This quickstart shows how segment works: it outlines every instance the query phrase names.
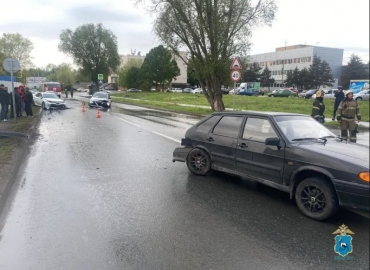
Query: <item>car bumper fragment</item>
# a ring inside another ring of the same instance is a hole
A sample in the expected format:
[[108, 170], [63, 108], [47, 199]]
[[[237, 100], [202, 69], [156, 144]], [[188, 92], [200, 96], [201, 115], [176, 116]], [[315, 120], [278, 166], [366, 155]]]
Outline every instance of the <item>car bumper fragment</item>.
[[340, 180], [334, 180], [334, 185], [338, 195], [339, 203], [341, 206], [354, 208], [362, 210], [369, 211], [369, 194], [370, 188], [368, 184], [364, 185], [352, 183]]
[[177, 161], [182, 162], [186, 162], [187, 157], [189, 153], [193, 148], [191, 147], [179, 147], [175, 149], [173, 153], [173, 162]]

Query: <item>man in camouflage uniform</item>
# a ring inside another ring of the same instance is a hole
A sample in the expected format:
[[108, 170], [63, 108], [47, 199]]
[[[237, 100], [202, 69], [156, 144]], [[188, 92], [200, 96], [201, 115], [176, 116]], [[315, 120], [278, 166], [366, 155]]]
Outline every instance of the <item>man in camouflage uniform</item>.
[[318, 90], [316, 93], [316, 98], [313, 104], [312, 112], [311, 116], [317, 121], [322, 124], [325, 122], [325, 118], [324, 114], [325, 110], [325, 106], [323, 102], [324, 94], [325, 93], [321, 90]]
[[337, 119], [340, 124], [341, 128], [341, 136], [343, 140], [348, 140], [348, 129], [350, 136], [350, 142], [356, 143], [357, 141], [355, 117], [357, 117], [359, 123], [361, 119], [361, 115], [359, 106], [357, 101], [353, 100], [353, 92], [349, 90], [345, 92], [345, 99], [339, 104], [337, 115]]

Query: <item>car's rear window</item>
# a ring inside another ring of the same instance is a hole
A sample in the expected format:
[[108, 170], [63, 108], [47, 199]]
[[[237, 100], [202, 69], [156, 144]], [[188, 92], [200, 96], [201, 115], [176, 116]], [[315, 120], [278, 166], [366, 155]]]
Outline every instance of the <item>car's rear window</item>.
[[241, 124], [242, 124], [243, 118], [242, 116], [224, 116], [216, 126], [213, 131], [213, 134], [230, 137], [235, 138], [239, 137], [238, 136]]
[[199, 131], [208, 133], [210, 130], [214, 125], [221, 117], [222, 116], [213, 116], [207, 120], [199, 125], [198, 124], [197, 130]]

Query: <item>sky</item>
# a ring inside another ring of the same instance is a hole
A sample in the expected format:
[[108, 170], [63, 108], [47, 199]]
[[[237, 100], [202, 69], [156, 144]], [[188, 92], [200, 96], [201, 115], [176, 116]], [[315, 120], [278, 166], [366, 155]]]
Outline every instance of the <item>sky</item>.
[[[2, 1], [0, 20], [0, 36], [4, 33], [19, 33], [28, 38], [35, 44], [32, 53], [34, 66], [45, 67], [48, 63], [59, 64], [64, 62], [73, 63], [72, 59], [58, 51], [59, 36], [62, 29], [68, 28], [74, 30], [77, 26], [87, 23], [101, 23], [118, 37], [119, 54], [129, 54], [132, 48], [144, 55], [152, 48], [160, 44], [152, 30], [153, 18], [142, 5], [135, 6], [133, 0], [14, 0], [10, 1]], [[271, 27], [267, 26], [253, 28], [252, 45], [250, 54], [273, 52], [275, 48], [292, 45], [303, 44], [345, 49], [343, 63], [347, 63], [349, 58], [352, 53], [359, 55], [366, 64], [369, 60], [369, 0], [276, 0], [278, 7], [276, 18]]]

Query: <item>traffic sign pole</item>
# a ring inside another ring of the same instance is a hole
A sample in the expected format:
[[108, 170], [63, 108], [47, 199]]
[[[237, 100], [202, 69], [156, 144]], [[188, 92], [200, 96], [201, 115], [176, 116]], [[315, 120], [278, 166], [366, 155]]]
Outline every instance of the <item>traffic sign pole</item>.
[[235, 112], [235, 96], [236, 92], [235, 94], [236, 88], [236, 83], [234, 80], [234, 91], [233, 95], [234, 93], [233, 98], [233, 109]]

